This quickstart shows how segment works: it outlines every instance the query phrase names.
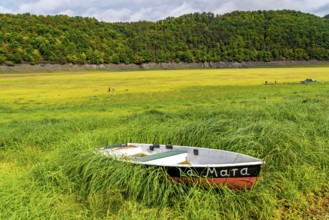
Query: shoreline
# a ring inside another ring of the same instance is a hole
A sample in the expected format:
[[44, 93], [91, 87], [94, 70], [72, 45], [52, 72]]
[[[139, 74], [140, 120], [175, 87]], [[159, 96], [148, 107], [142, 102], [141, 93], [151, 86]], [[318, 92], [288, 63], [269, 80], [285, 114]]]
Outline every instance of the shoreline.
[[71, 71], [94, 70], [119, 71], [151, 70], [166, 70], [189, 69], [210, 69], [233, 68], [268, 68], [291, 67], [298, 67], [329, 66], [329, 61], [322, 61], [312, 60], [310, 61], [280, 61], [262, 62], [258, 61], [252, 62], [220, 62], [190, 63], [155, 63], [133, 64], [85, 64], [81, 65], [77, 64], [37, 64], [33, 65], [29, 64], [15, 64], [14, 66], [0, 65], [0, 73], [8, 73], [31, 72], [40, 72], [44, 71], [48, 72], [59, 71]]

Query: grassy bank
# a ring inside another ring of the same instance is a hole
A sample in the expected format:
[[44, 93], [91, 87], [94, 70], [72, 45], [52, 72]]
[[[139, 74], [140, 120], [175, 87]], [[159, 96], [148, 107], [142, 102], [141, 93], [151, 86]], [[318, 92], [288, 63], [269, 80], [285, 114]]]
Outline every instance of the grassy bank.
[[[0, 219], [178, 219], [277, 219], [328, 218], [329, 140], [329, 99], [328, 68], [319, 68], [198, 70], [126, 72], [92, 72], [20, 74], [0, 74], [0, 81], [0, 190]], [[165, 173], [158, 170], [148, 170], [116, 162], [93, 153], [94, 149], [106, 145], [126, 142], [165, 143], [224, 149], [239, 152], [267, 160], [267, 165], [262, 174], [266, 175], [266, 179], [261, 178], [251, 191], [234, 191], [224, 187], [209, 189], [172, 183], [166, 179]], [[300, 80], [310, 77], [324, 82], [306, 85], [298, 84]], [[108, 92], [108, 87], [116, 88], [116, 92]], [[268, 81], [270, 85], [264, 85], [264, 81]]]

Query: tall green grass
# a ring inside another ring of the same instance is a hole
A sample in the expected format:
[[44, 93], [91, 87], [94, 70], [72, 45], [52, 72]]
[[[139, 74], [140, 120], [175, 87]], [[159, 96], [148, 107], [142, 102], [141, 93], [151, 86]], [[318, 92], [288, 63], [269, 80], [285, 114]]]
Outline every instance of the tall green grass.
[[[281, 85], [192, 87], [180, 90], [157, 93], [107, 95], [90, 97], [77, 104], [29, 107], [28, 114], [26, 109], [10, 109], [10, 106], [2, 106], [2, 115], [6, 115], [8, 111], [21, 120], [0, 120], [0, 162], [1, 166], [0, 179], [0, 219], [277, 219], [328, 218], [328, 214], [329, 146], [329, 83], [308, 85], [289, 84]], [[168, 143], [229, 150], [244, 153], [266, 160], [267, 164], [254, 188], [248, 191], [236, 191], [225, 187], [209, 188], [170, 182], [162, 170], [150, 169], [115, 161], [97, 154], [95, 150], [102, 146], [125, 142]]]

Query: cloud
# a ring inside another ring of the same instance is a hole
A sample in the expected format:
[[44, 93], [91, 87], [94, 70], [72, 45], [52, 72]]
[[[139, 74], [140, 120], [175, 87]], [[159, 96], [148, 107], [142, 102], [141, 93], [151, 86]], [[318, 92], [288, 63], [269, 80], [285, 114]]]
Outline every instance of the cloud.
[[329, 13], [329, 3], [326, 4], [322, 6], [323, 7], [317, 8], [315, 11], [314, 9], [314, 13], [322, 15], [328, 15]]
[[136, 21], [145, 19], [144, 18], [145, 14], [150, 14], [148, 15], [152, 14], [152, 8], [148, 7], [149, 8], [142, 8], [140, 9], [136, 12], [131, 15], [129, 20], [132, 21]]
[[20, 4], [17, 10], [18, 13], [22, 13], [43, 14], [56, 14], [61, 11], [73, 11], [71, 5], [74, 5], [79, 3], [79, 1], [75, 0], [59, 0], [55, 1], [43, 0], [37, 0], [39, 1], [32, 2], [28, 2]]
[[11, 10], [0, 5], [0, 13], [12, 13], [12, 11]]
[[127, 21], [129, 21], [132, 13], [130, 9], [125, 8], [117, 9], [118, 10], [110, 9], [105, 9], [101, 10], [97, 8], [91, 8], [82, 13], [83, 18], [84, 17], [93, 17], [99, 20], [107, 21], [108, 22]]
[[122, 0], [118, 1], [110, 0], [58, 0], [54, 1], [44, 0], [1, 0], [0, 5], [0, 13], [27, 13], [48, 15], [59, 14], [66, 14], [72, 16], [94, 17], [100, 20], [111, 22], [120, 21], [136, 21], [141, 20], [156, 21], [171, 16], [176, 17], [184, 14], [196, 12], [212, 12], [216, 14], [222, 14], [237, 10], [273, 10], [288, 9], [306, 12], [321, 16], [329, 14], [329, 0], [240, 0], [153, 0]]
[[257, 10], [280, 10], [287, 9], [305, 12], [316, 14], [320, 16], [324, 15], [325, 11], [322, 10], [322, 8], [328, 7], [329, 0], [316, 0], [316, 4], [314, 0], [265, 0], [267, 1], [261, 0], [251, 0], [247, 1], [233, 0], [229, 0], [223, 5], [215, 10], [216, 14], [221, 14], [230, 12], [234, 10], [242, 10], [246, 11]]

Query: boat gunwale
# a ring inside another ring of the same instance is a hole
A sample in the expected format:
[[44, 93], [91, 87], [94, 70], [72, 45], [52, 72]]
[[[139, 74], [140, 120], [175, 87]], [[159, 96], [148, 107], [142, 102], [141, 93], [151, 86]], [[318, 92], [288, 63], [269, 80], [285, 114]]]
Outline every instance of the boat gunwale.
[[259, 165], [262, 165], [266, 162], [264, 161], [249, 162], [241, 163], [236, 163], [218, 164], [170, 164], [166, 165], [160, 164], [150, 164], [146, 162], [143, 162], [131, 160], [119, 159], [121, 161], [127, 162], [135, 164], [148, 165], [156, 166], [171, 167], [183, 167], [198, 168], [198, 167], [202, 168], [213, 167], [213, 168], [220, 167], [229, 167], [227, 168], [236, 167], [255, 166]]

